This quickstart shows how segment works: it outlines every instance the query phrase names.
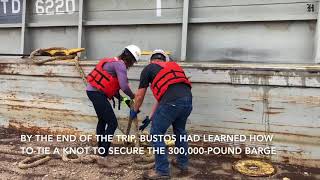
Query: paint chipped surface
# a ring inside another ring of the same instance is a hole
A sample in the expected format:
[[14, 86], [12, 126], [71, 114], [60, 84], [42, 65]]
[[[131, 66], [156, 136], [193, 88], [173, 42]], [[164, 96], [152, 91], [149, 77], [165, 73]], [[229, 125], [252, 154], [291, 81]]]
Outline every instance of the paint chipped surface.
[[[275, 140], [267, 145], [278, 147], [278, 152], [277, 156], [266, 157], [279, 162], [284, 162], [309, 166], [319, 167], [320, 127], [320, 90], [320, 67], [316, 65], [287, 65], [227, 64], [182, 64], [193, 83], [194, 109], [188, 121], [189, 134], [265, 134], [274, 135]], [[77, 71], [72, 62], [60, 63], [51, 63], [41, 66], [32, 65], [18, 60], [1, 60], [0, 65], [0, 124], [26, 130], [48, 133], [48, 130], [55, 130], [59, 133], [94, 133], [97, 120], [91, 103], [86, 96], [82, 82]], [[137, 89], [140, 72], [145, 64], [141, 64], [130, 69], [129, 76], [132, 88]], [[152, 95], [148, 90], [142, 111], [139, 115], [142, 120], [149, 112], [154, 101]], [[114, 110], [120, 119], [120, 127], [126, 127], [128, 110], [125, 106], [120, 111]], [[86, 73], [93, 69], [95, 62], [86, 61], [81, 63]], [[253, 144], [242, 144], [246, 146]]]

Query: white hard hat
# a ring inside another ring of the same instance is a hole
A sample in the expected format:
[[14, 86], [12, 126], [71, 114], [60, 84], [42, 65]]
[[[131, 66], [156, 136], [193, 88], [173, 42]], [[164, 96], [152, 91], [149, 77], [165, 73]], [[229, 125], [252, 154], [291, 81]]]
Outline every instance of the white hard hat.
[[126, 47], [124, 47], [130, 51], [130, 52], [134, 57], [136, 61], [140, 61], [139, 60], [141, 56], [141, 50], [138, 46], [134, 45], [130, 45]]
[[164, 50], [160, 49], [155, 49], [157, 50], [154, 50], [151, 56], [154, 54], [161, 54], [165, 56], [167, 62], [171, 60], [170, 59], [166, 52]]

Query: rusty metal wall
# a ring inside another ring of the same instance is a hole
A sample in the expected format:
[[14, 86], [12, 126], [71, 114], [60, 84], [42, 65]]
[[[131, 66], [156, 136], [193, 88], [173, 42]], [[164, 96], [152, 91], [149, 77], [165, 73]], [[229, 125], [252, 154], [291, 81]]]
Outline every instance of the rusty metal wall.
[[[320, 66], [314, 65], [309, 66], [272, 64], [267, 65], [251, 64], [188, 64], [182, 64], [193, 83], [194, 109], [188, 121], [188, 130], [190, 134], [214, 134], [218, 133], [243, 134], [269, 134], [274, 135], [274, 141], [268, 145], [277, 147], [277, 155], [269, 157], [276, 161], [315, 167], [320, 167], [320, 156], [319, 152], [320, 142], [319, 120], [320, 102]], [[31, 129], [35, 132], [54, 130], [58, 132], [94, 132], [97, 120], [91, 103], [86, 96], [82, 82], [77, 71], [72, 62], [66, 63], [51, 64], [39, 66], [24, 63], [21, 59], [1, 59], [0, 64], [0, 124], [22, 129]], [[145, 64], [141, 64], [130, 69], [129, 76], [132, 87], [136, 90], [140, 73]], [[142, 113], [138, 115], [141, 119], [149, 113], [151, 105], [155, 102], [149, 90], [142, 108]], [[115, 111], [120, 120], [120, 127], [125, 127], [128, 109], [123, 107], [121, 111]], [[81, 63], [86, 73], [93, 69], [95, 62], [85, 61]]]

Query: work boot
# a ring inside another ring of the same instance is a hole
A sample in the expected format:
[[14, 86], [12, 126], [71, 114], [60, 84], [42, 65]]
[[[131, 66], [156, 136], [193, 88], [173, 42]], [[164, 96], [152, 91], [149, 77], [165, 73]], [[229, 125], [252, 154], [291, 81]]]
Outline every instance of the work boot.
[[170, 179], [170, 176], [168, 175], [160, 175], [156, 170], [152, 169], [153, 170], [149, 170], [145, 172], [143, 176], [145, 180], [146, 179], [152, 180], [163, 179]]
[[188, 168], [186, 167], [184, 168], [180, 166], [176, 159], [172, 159], [171, 163], [174, 167], [178, 168], [181, 172], [188, 172]]

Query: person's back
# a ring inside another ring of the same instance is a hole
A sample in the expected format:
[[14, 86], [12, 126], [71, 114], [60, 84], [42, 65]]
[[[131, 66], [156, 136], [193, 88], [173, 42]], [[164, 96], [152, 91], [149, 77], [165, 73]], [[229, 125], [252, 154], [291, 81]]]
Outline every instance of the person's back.
[[[120, 89], [131, 98], [133, 98], [134, 94], [133, 93], [129, 87], [127, 75], [127, 72], [125, 64], [122, 60], [118, 60], [120, 61], [115, 61], [107, 63], [106, 63], [103, 65], [103, 69], [108, 72], [112, 76], [117, 78], [119, 83]], [[98, 91], [98, 89], [94, 87], [89, 83], [86, 88], [87, 91]]]
[[[192, 96], [191, 89], [189, 85], [184, 83], [177, 83], [169, 86], [167, 90], [163, 95], [160, 100], [159, 103], [160, 104], [166, 103], [182, 97]], [[140, 79], [140, 83], [139, 88], [145, 88], [149, 87], [149, 84], [152, 84], [155, 78], [159, 72], [164, 68], [160, 66], [160, 65], [152, 63], [151, 63], [145, 67], [141, 73]]]

